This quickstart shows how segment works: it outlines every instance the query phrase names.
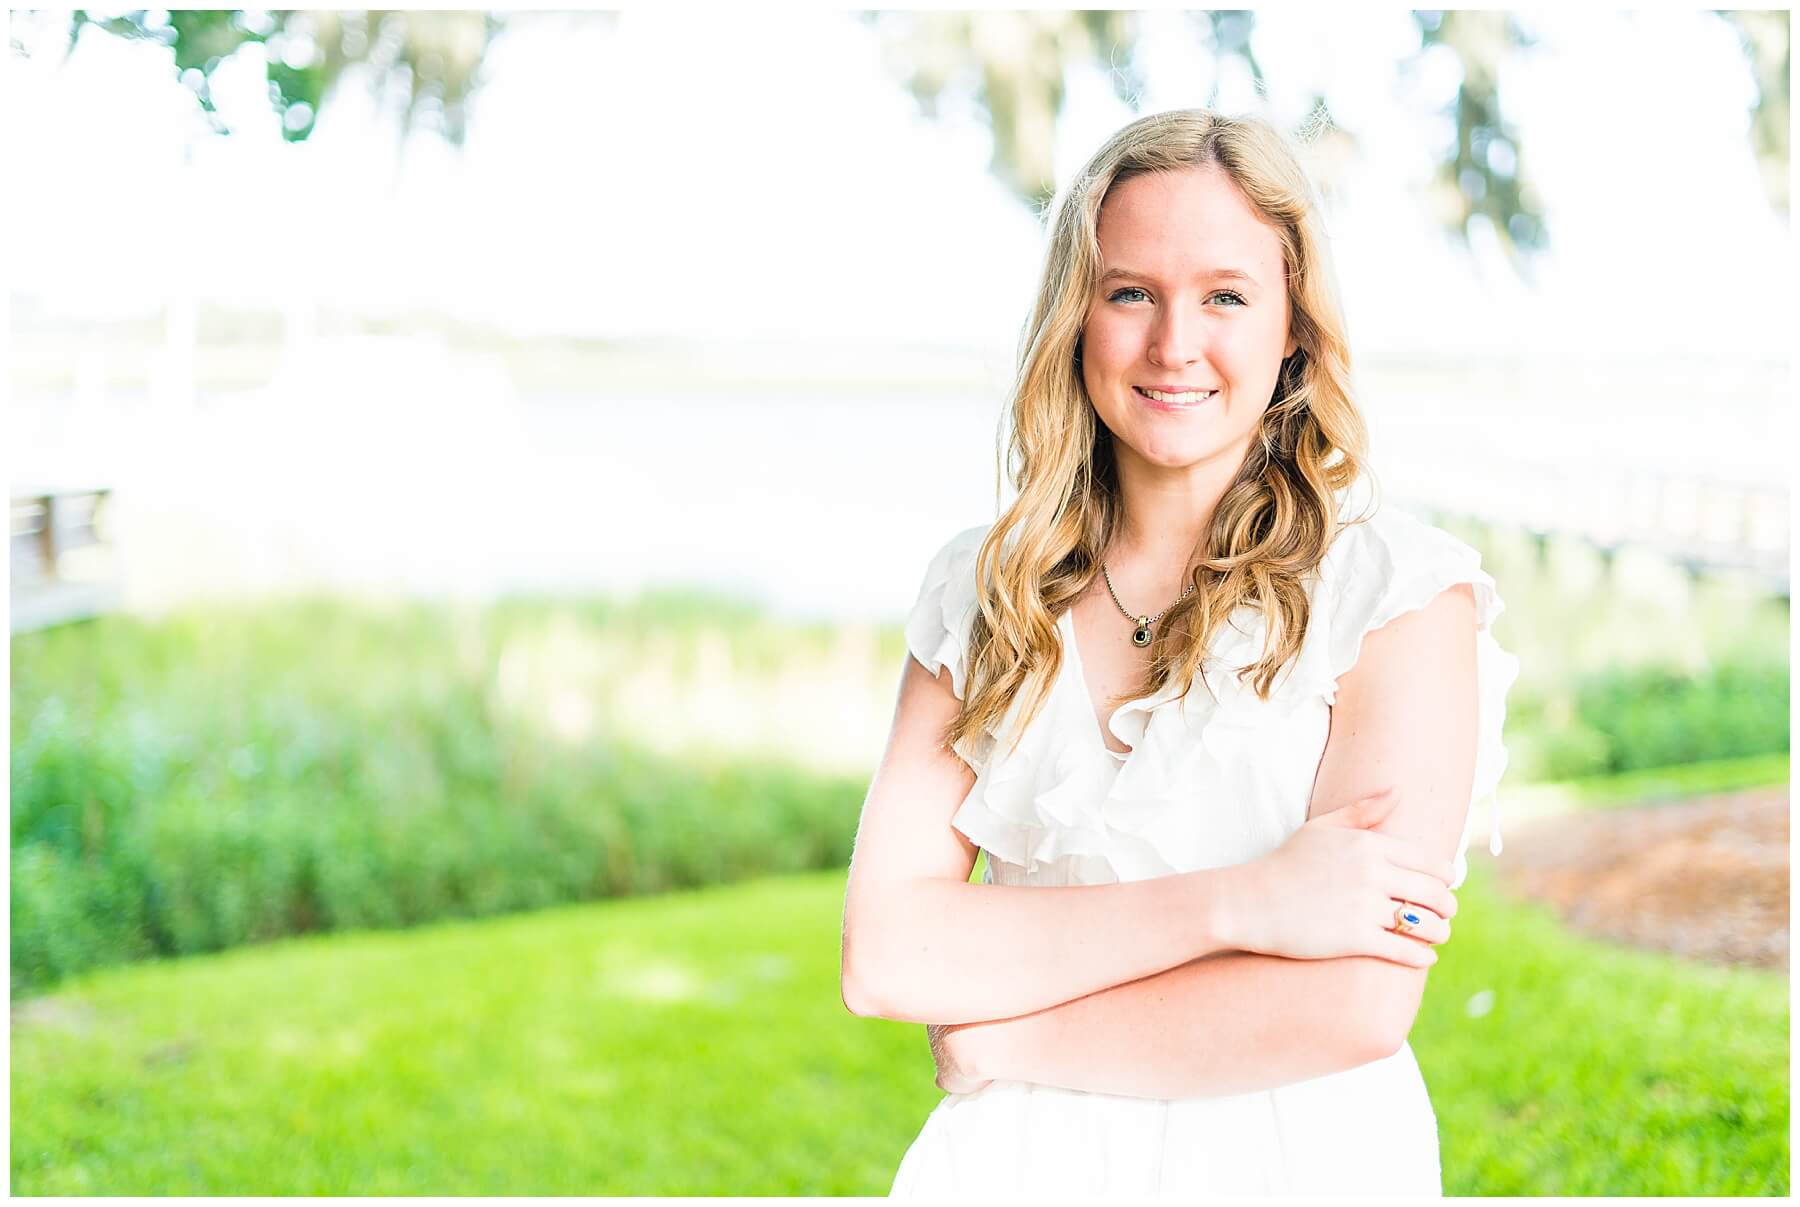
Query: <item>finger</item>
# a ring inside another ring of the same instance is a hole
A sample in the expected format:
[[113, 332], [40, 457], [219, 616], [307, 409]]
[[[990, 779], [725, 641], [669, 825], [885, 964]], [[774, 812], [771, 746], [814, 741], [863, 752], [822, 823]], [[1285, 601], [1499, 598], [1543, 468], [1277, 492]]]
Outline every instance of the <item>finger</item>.
[[1454, 918], [1458, 907], [1455, 893], [1436, 877], [1428, 873], [1396, 868], [1391, 872], [1388, 882], [1388, 895], [1396, 900], [1409, 902], [1426, 907], [1443, 918]]
[[1377, 834], [1388, 861], [1398, 867], [1426, 874], [1433, 877], [1447, 888], [1455, 878], [1454, 860], [1445, 858], [1416, 843], [1389, 835]]
[[1428, 968], [1437, 961], [1437, 955], [1430, 945], [1414, 941], [1411, 937], [1394, 934], [1390, 931], [1383, 931], [1372, 941], [1369, 954], [1402, 965], [1419, 968]]
[[[1386, 930], [1410, 941], [1435, 946], [1447, 942], [1451, 932], [1450, 923], [1431, 909], [1414, 904], [1389, 901], [1386, 912], [1379, 923]], [[1402, 909], [1417, 920], [1407, 932], [1394, 931], [1396, 913]]]

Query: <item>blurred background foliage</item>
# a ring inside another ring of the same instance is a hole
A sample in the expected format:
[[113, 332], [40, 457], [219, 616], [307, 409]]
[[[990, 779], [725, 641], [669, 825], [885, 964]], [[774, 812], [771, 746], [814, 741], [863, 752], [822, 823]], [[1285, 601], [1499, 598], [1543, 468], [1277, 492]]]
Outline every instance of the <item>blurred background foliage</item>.
[[[881, 30], [893, 69], [928, 115], [949, 103], [972, 103], [985, 118], [994, 142], [992, 169], [1025, 205], [1041, 212], [1055, 195], [1052, 149], [1070, 66], [1085, 59], [1105, 70], [1119, 99], [1133, 105], [1142, 90], [1138, 30], [1141, 15], [1125, 11], [975, 12], [883, 12], [864, 15]], [[1525, 254], [1542, 247], [1549, 234], [1540, 201], [1533, 195], [1522, 137], [1502, 109], [1498, 67], [1509, 55], [1529, 51], [1534, 41], [1521, 17], [1498, 11], [1426, 10], [1412, 13], [1421, 35], [1420, 48], [1395, 66], [1405, 76], [1438, 47], [1454, 56], [1461, 77], [1451, 109], [1455, 140], [1434, 150], [1439, 160], [1437, 207], [1446, 231], [1464, 240], [1477, 215], [1485, 216], [1508, 249]], [[1750, 128], [1773, 206], [1786, 214], [1789, 19], [1781, 11], [1721, 11], [1717, 15], [1737, 31], [1759, 85]], [[1218, 77], [1233, 62], [1247, 72], [1260, 92], [1265, 81], [1251, 44], [1255, 11], [1209, 10], [1192, 14], [1216, 60], [1211, 105], [1218, 103]], [[1314, 167], [1328, 190], [1335, 172], [1347, 169], [1357, 136], [1332, 118], [1328, 96], [1316, 92], [1313, 116], [1295, 134], [1304, 143], [1323, 136], [1342, 145], [1326, 147]]]
[[214, 105], [209, 80], [224, 62], [250, 44], [263, 51], [271, 104], [281, 118], [282, 137], [297, 143], [312, 134], [319, 112], [346, 77], [354, 77], [396, 111], [402, 136], [416, 126], [437, 131], [453, 144], [460, 144], [466, 131], [469, 103], [479, 86], [482, 60], [505, 22], [504, 14], [467, 11], [132, 10], [115, 16], [77, 9], [70, 15], [66, 53], [72, 53], [85, 30], [168, 46], [175, 71], [219, 134], [230, 133]]
[[[271, 102], [282, 117], [285, 138], [302, 141], [342, 76], [356, 67], [377, 94], [393, 94], [403, 133], [419, 120], [438, 128], [453, 143], [461, 142], [484, 56], [507, 18], [500, 13], [399, 11], [136, 10], [113, 17], [76, 9], [70, 19], [68, 49], [87, 28], [168, 45], [175, 70], [222, 134], [207, 84], [222, 62], [251, 42], [265, 48]], [[879, 31], [892, 69], [928, 116], [950, 103], [970, 103], [981, 113], [993, 137], [992, 171], [1025, 205], [1042, 212], [1055, 194], [1051, 151], [1072, 65], [1085, 60], [1105, 70], [1119, 99], [1134, 105], [1144, 86], [1138, 62], [1140, 14], [1122, 10], [992, 11], [971, 12], [862, 12]], [[1419, 50], [1395, 66], [1403, 76], [1439, 47], [1453, 55], [1462, 76], [1451, 108], [1455, 140], [1438, 148], [1437, 208], [1446, 231], [1464, 239], [1478, 215], [1486, 219], [1510, 251], [1529, 254], [1549, 238], [1545, 217], [1530, 183], [1527, 152], [1502, 107], [1498, 66], [1510, 55], [1529, 52], [1534, 40], [1521, 17], [1502, 11], [1423, 10], [1412, 13], [1421, 35]], [[1738, 35], [1757, 85], [1749, 127], [1771, 205], [1787, 214], [1790, 15], [1780, 10], [1716, 10]], [[1230, 62], [1242, 66], [1260, 90], [1265, 81], [1251, 44], [1257, 13], [1249, 10], [1205, 10], [1191, 14], [1214, 57], [1214, 80]], [[1297, 134], [1307, 143], [1321, 136], [1346, 144], [1316, 165], [1329, 188], [1333, 165], [1344, 166], [1357, 137], [1332, 119], [1328, 95], [1316, 94], [1314, 114]]]
[[[514, 599], [487, 609], [423, 603], [377, 606], [325, 596], [254, 606], [195, 607], [161, 621], [117, 615], [14, 637], [12, 644], [12, 982], [14, 994], [38, 992], [87, 969], [137, 958], [191, 954], [299, 933], [404, 925], [846, 865], [867, 775], [890, 709], [902, 634], [783, 623], [747, 602], [704, 595], [649, 595], [633, 601]], [[1508, 786], [1787, 752], [1788, 687], [1786, 602], [1756, 588], [1645, 560], [1620, 580], [1575, 542], [1542, 551], [1521, 533], [1448, 524], [1479, 543], [1509, 602], [1497, 634], [1523, 665], [1507, 714]]]

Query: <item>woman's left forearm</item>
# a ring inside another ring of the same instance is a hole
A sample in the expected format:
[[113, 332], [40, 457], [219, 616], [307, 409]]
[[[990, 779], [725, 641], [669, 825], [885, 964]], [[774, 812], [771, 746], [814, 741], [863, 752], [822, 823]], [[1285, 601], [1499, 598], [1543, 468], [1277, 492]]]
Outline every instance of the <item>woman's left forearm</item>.
[[1346, 1070], [1393, 1053], [1403, 1040], [1424, 989], [1425, 971], [1367, 957], [1300, 961], [1238, 951], [1211, 956], [1030, 1014], [972, 1027], [968, 1038], [975, 1076], [1138, 1097], [1173, 1099], [1223, 1096], [1272, 1088]]

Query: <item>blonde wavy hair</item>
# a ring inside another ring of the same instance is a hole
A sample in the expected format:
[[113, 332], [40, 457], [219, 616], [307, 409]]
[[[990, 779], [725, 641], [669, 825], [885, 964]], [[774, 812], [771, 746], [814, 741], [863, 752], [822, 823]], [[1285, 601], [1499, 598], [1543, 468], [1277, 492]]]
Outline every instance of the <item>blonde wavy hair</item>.
[[1261, 659], [1242, 671], [1265, 700], [1279, 671], [1299, 653], [1311, 614], [1304, 584], [1341, 528], [1336, 495], [1366, 472], [1367, 428], [1352, 399], [1348, 343], [1316, 196], [1295, 154], [1277, 130], [1262, 118], [1184, 109], [1142, 117], [1116, 132], [1083, 167], [1054, 206], [1047, 254], [1034, 307], [1024, 328], [1010, 404], [1010, 475], [1018, 496], [987, 533], [976, 559], [979, 607], [970, 636], [963, 707], [945, 734], [946, 746], [997, 728], [1016, 697], [1024, 697], [1014, 744], [1046, 701], [1063, 659], [1056, 621], [1101, 573], [1101, 558], [1123, 516], [1110, 435], [1087, 396], [1077, 356], [1102, 261], [1096, 222], [1110, 189], [1138, 175], [1200, 167], [1222, 168], [1280, 238], [1288, 289], [1289, 329], [1298, 349], [1281, 366], [1274, 394], [1238, 474], [1214, 510], [1192, 577], [1194, 589], [1159, 622], [1143, 682], [1107, 707], [1160, 691], [1177, 675], [1184, 695], [1199, 677], [1214, 634], [1240, 606], [1259, 608], [1269, 636]]

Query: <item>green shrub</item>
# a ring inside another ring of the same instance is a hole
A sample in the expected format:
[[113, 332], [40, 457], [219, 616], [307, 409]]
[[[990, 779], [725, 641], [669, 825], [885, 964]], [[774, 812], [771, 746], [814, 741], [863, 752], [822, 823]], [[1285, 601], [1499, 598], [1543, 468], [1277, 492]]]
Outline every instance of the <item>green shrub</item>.
[[570, 747], [493, 704], [498, 655], [507, 642], [569, 612], [515, 603], [473, 618], [419, 605], [393, 609], [306, 599], [146, 622], [117, 616], [13, 639], [12, 990], [33, 993], [81, 970], [145, 957], [210, 951], [304, 932], [393, 927], [845, 864], [865, 781], [813, 774], [779, 762], [660, 757], [606, 738]]
[[1615, 668], [1583, 674], [1538, 695], [1516, 689], [1507, 711], [1508, 777], [1517, 781], [1564, 779], [1787, 751], [1789, 746], [1788, 669], [1785, 663], [1752, 664], [1734, 661], [1693, 673], [1661, 665]]
[[1630, 668], [1588, 676], [1576, 688], [1580, 720], [1607, 739], [1608, 758], [1604, 771], [1625, 771], [1707, 760], [1786, 751], [1789, 744], [1789, 678], [1786, 664], [1752, 665], [1740, 663], [1716, 666], [1694, 675], [1660, 667]]

